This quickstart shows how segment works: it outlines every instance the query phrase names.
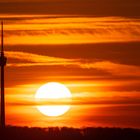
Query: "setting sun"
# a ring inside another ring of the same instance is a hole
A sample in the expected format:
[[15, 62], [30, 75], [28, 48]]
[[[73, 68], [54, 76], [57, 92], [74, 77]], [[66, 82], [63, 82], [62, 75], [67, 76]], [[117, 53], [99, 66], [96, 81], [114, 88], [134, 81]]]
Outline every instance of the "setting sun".
[[67, 112], [70, 108], [70, 106], [68, 105], [62, 105], [58, 104], [60, 105], [52, 104], [52, 103], [48, 105], [47, 101], [52, 101], [54, 104], [54, 102], [56, 103], [61, 101], [59, 100], [65, 99], [73, 97], [72, 96], [68, 88], [67, 88], [62, 84], [54, 82], [49, 82], [51, 83], [48, 83], [40, 87], [37, 91], [35, 95], [35, 97], [36, 99], [41, 101], [42, 99], [46, 101], [46, 104], [44, 105], [38, 105], [37, 108], [41, 113], [47, 116], [58, 116], [62, 115]]

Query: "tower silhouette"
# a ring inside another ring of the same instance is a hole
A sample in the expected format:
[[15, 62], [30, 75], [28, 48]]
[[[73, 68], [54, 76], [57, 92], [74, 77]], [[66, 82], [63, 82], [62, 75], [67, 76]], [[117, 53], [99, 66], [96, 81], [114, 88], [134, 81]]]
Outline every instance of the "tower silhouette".
[[0, 60], [1, 74], [1, 127], [4, 128], [5, 128], [5, 100], [4, 85], [4, 66], [6, 65], [6, 61], [7, 59], [4, 54], [4, 43], [3, 36], [4, 38], [3, 29], [3, 22], [1, 22], [1, 50], [0, 55], [1, 53]]

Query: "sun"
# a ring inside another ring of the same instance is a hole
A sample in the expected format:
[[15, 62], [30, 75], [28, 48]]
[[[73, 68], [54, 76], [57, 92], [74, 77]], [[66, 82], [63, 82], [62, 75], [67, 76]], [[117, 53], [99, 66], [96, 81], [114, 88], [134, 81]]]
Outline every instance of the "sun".
[[47, 103], [47, 101], [53, 101], [58, 102], [63, 99], [71, 99], [72, 97], [72, 95], [69, 89], [64, 85], [60, 83], [54, 82], [49, 82], [49, 83], [42, 85], [37, 91], [35, 95], [35, 98], [38, 100], [42, 100], [40, 99], [46, 100], [46, 103], [48, 105], [43, 105], [45, 104], [39, 106], [38, 104], [37, 109], [43, 114], [47, 116], [59, 116], [64, 114], [70, 109], [70, 105], [58, 105], [54, 104], [53, 106], [53, 104], [49, 105]]

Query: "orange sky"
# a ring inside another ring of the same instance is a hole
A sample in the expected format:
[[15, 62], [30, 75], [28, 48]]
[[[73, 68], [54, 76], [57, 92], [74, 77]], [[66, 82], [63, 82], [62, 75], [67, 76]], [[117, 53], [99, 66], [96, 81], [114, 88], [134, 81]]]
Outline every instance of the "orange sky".
[[[139, 122], [140, 112], [139, 108], [140, 106], [140, 65], [139, 61], [140, 57], [140, 20], [134, 4], [132, 6], [131, 1], [126, 1], [129, 3], [122, 3], [122, 8], [125, 4], [126, 10], [118, 12], [117, 9], [120, 5], [120, 1], [116, 1], [116, 6], [112, 3], [100, 6], [100, 2], [86, 1], [82, 0], [79, 5], [72, 0], [67, 2], [56, 0], [52, 2], [43, 0], [39, 4], [40, 11], [37, 10], [36, 4], [38, 4], [38, 0], [31, 0], [28, 2], [20, 0], [19, 4], [16, 0], [8, 0], [5, 2], [0, 0], [1, 5], [3, 5], [3, 9], [0, 9], [0, 19], [4, 19], [4, 32], [5, 54], [8, 58], [8, 62], [5, 71], [6, 99], [6, 123], [10, 125], [31, 126], [45, 127], [50, 126], [70, 126], [75, 127], [94, 126], [136, 127], [140, 128], [140, 120]], [[54, 81], [62, 83], [70, 89], [72, 96], [71, 108], [65, 115], [58, 117], [48, 117], [43, 115], [36, 109], [35, 94], [38, 88], [45, 83]], [[68, 6], [71, 8], [78, 6], [77, 10], [64, 9], [62, 5]], [[21, 7], [20, 11], [10, 8], [7, 10], [8, 7], [13, 5], [18, 8]], [[133, 10], [131, 14], [130, 14], [129, 10], [131, 4]], [[91, 10], [90, 7], [98, 6], [95, 10]], [[42, 5], [47, 3], [48, 10]], [[58, 7], [53, 12], [53, 10], [58, 4]], [[110, 11], [105, 9], [110, 6]], [[98, 10], [101, 6], [103, 11]], [[22, 4], [25, 9], [24, 11], [21, 6]], [[140, 6], [139, 1], [136, 5]], [[57, 12], [61, 9], [61, 12]]]

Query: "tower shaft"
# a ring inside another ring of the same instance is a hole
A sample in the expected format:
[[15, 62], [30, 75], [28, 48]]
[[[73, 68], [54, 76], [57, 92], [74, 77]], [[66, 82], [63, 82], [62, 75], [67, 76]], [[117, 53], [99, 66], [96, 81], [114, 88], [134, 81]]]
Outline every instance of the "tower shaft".
[[5, 100], [4, 85], [4, 67], [6, 64], [6, 57], [4, 55], [4, 50], [3, 35], [3, 22], [1, 22], [1, 54], [0, 59], [1, 73], [1, 127], [4, 128], [5, 128]]
[[5, 100], [4, 87], [4, 66], [1, 66], [1, 125], [3, 129], [5, 126]]

